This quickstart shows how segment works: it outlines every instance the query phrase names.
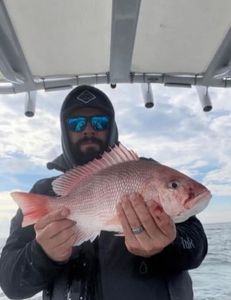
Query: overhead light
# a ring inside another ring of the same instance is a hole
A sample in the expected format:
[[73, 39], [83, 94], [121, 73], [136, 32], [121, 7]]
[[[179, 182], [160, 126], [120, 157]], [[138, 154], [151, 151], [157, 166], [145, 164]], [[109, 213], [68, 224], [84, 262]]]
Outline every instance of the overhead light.
[[116, 88], [116, 84], [111, 83], [111, 87], [112, 89]]
[[208, 87], [206, 86], [196, 86], [197, 92], [199, 96], [200, 101], [204, 112], [208, 112], [212, 110], [212, 105], [210, 97], [208, 91]]
[[154, 105], [153, 95], [151, 85], [150, 83], [143, 83], [141, 84], [142, 92], [144, 99], [145, 107], [148, 108], [152, 108]]
[[25, 115], [28, 117], [33, 117], [35, 112], [36, 101], [37, 91], [30, 91], [26, 94], [25, 109]]

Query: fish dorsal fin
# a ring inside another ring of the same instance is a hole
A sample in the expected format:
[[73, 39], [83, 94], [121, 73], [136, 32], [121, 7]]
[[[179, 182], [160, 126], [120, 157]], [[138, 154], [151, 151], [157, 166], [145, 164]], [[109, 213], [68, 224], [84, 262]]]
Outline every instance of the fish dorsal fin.
[[129, 150], [124, 146], [120, 143], [119, 145], [115, 145], [109, 152], [104, 152], [100, 159], [95, 159], [83, 166], [76, 167], [68, 171], [52, 182], [52, 186], [54, 191], [57, 195], [64, 196], [68, 195], [71, 190], [75, 187], [79, 185], [82, 180], [87, 178], [94, 174], [98, 173], [98, 172], [111, 166], [116, 165], [120, 163], [130, 161], [139, 160], [138, 156], [133, 150]]

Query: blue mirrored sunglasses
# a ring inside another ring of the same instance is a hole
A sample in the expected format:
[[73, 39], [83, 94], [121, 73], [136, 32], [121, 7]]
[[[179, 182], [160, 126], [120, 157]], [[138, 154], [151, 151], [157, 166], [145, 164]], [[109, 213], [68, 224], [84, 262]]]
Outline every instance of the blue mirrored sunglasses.
[[92, 116], [75, 116], [67, 118], [66, 122], [67, 122], [68, 129], [71, 131], [78, 132], [82, 132], [86, 127], [89, 121], [92, 127], [95, 131], [101, 131], [106, 130], [109, 126], [110, 117], [106, 115], [94, 115]]

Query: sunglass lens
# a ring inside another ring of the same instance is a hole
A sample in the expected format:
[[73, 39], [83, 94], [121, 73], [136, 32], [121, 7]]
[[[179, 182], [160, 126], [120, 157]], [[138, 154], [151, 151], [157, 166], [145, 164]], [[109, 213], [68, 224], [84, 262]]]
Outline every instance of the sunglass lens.
[[70, 130], [76, 132], [80, 132], [85, 128], [86, 124], [86, 118], [82, 117], [73, 117], [75, 118], [71, 118], [67, 119], [67, 123]]
[[93, 116], [91, 119], [91, 124], [93, 128], [97, 131], [102, 131], [107, 129], [109, 124], [109, 117], [107, 116]]
[[86, 117], [82, 116], [76, 117], [71, 117], [67, 119], [67, 123], [69, 130], [76, 132], [80, 132], [84, 130], [88, 121], [89, 120], [93, 129], [97, 131], [102, 131], [107, 129], [109, 125], [109, 117], [105, 115], [106, 116], [102, 115], [103, 116], [96, 116]]

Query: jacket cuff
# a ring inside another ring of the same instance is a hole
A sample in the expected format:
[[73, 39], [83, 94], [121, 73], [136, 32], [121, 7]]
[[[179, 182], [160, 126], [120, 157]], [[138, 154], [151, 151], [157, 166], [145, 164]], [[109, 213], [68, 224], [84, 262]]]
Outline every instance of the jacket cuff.
[[57, 269], [61, 269], [66, 265], [68, 261], [62, 262], [57, 262], [51, 259], [45, 252], [35, 239], [31, 242], [31, 260], [30, 264], [34, 265], [36, 268], [42, 271], [43, 270], [49, 270], [49, 272], [53, 273], [53, 271]]
[[148, 258], [138, 257], [135, 258], [136, 271], [144, 274], [149, 275], [157, 273], [173, 273], [196, 268], [200, 265], [204, 258], [207, 253], [207, 239], [205, 234], [203, 228], [198, 220], [194, 216], [187, 221], [178, 225], [177, 228], [177, 235], [176, 239], [159, 253]]

